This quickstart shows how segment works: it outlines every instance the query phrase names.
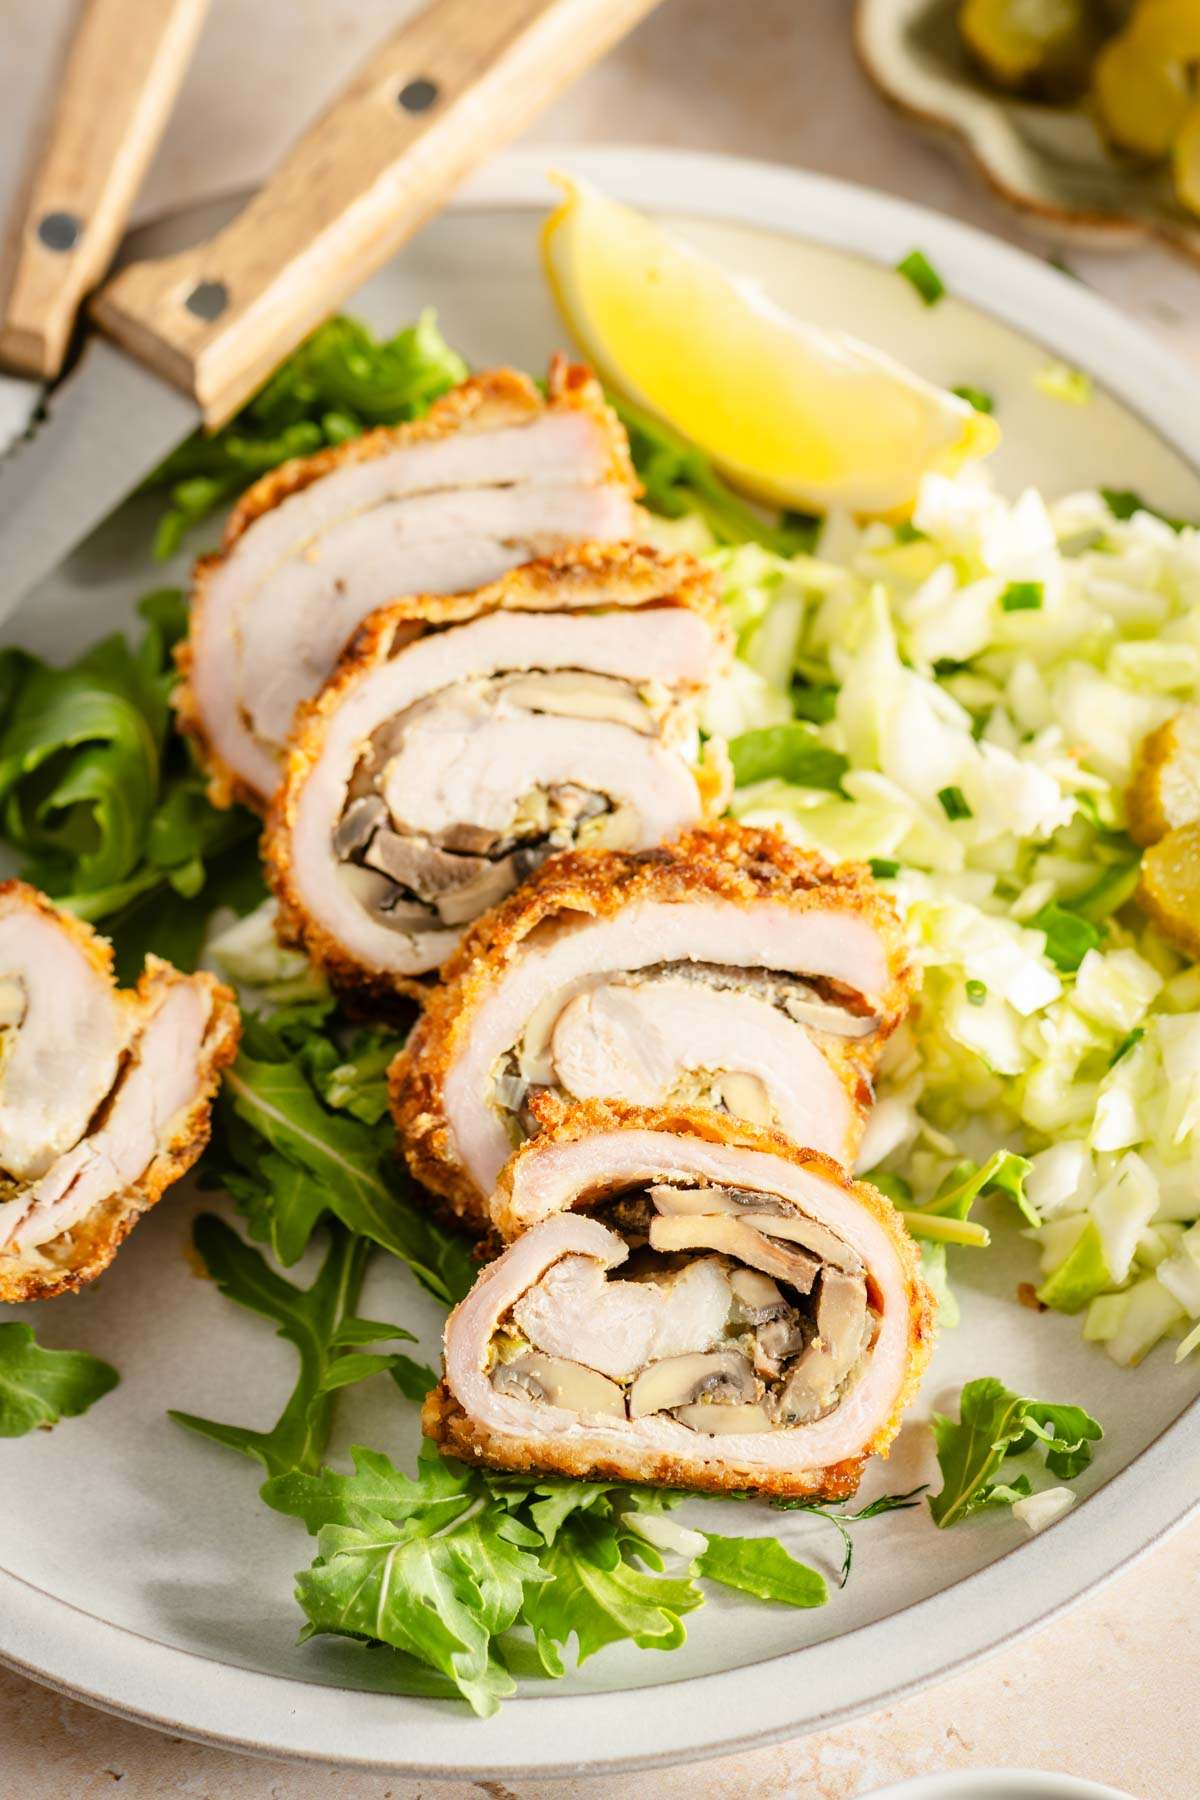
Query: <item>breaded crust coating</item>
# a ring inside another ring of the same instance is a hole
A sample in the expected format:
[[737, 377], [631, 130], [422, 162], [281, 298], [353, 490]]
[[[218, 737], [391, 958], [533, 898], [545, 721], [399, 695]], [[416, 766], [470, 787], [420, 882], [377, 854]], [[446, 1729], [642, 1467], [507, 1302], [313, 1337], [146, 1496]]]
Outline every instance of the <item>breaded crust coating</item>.
[[[468, 1229], [484, 1230], [482, 1199], [456, 1154], [445, 1109], [445, 1080], [470, 1037], [477, 1011], [535, 930], [572, 913], [607, 919], [636, 901], [678, 902], [713, 899], [747, 905], [770, 900], [799, 912], [839, 905], [867, 917], [886, 944], [891, 975], [889, 989], [878, 997], [880, 1025], [874, 1039], [876, 1050], [904, 1017], [915, 982], [899, 918], [862, 864], [830, 865], [817, 855], [797, 847], [777, 831], [719, 821], [687, 834], [673, 845], [634, 854], [581, 850], [553, 857], [502, 904], [476, 921], [446, 964], [407, 1043], [391, 1065], [389, 1081], [392, 1109], [407, 1161], [416, 1180], [445, 1200]], [[865, 1105], [874, 1061], [847, 1039], [830, 1058], [853, 1098]], [[549, 1126], [563, 1108], [556, 1096], [544, 1092], [532, 1103], [540, 1126]]]
[[[328, 683], [298, 713], [281, 782], [268, 811], [262, 846], [266, 876], [280, 903], [277, 928], [281, 941], [306, 952], [355, 1007], [393, 1009], [397, 994], [421, 998], [429, 991], [430, 979], [367, 971], [306, 909], [298, 889], [292, 858], [293, 830], [303, 788], [322, 756], [332, 719], [360, 683], [391, 658], [428, 632], [497, 612], [572, 613], [597, 604], [599, 590], [605, 589], [605, 605], [632, 609], [681, 606], [703, 617], [717, 644], [732, 653], [731, 634], [713, 574], [689, 556], [667, 554], [650, 548], [588, 544], [526, 564], [486, 587], [462, 596], [424, 595], [405, 597], [373, 614], [355, 634]], [[716, 812], [727, 800], [724, 771], [716, 760], [704, 762], [693, 770], [705, 809]]]
[[377, 428], [345, 444], [287, 461], [264, 475], [247, 489], [230, 513], [218, 551], [198, 558], [193, 571], [189, 636], [174, 651], [182, 677], [172, 697], [180, 729], [189, 736], [209, 777], [208, 797], [214, 806], [227, 807], [238, 802], [260, 812], [265, 802], [222, 757], [211, 740], [191, 679], [194, 634], [200, 628], [208, 584], [240, 538], [258, 518], [336, 469], [371, 460], [392, 451], [464, 432], [483, 431], [542, 413], [548, 404], [574, 408], [592, 415], [603, 428], [610, 450], [608, 479], [639, 495], [642, 487], [633, 468], [626, 435], [591, 371], [559, 354], [551, 360], [546, 400], [528, 375], [506, 367], [480, 372], [441, 397], [422, 418], [398, 425]]
[[[518, 1150], [505, 1167], [492, 1200], [493, 1219], [503, 1242], [513, 1242], [523, 1228], [511, 1211], [512, 1188], [523, 1161], [550, 1143], [564, 1143], [615, 1130], [656, 1131], [771, 1154], [834, 1181], [883, 1227], [902, 1267], [909, 1325], [904, 1378], [888, 1417], [865, 1439], [860, 1454], [819, 1470], [764, 1470], [730, 1462], [717, 1465], [637, 1448], [637, 1473], [631, 1476], [628, 1460], [595, 1455], [560, 1433], [527, 1440], [496, 1433], [469, 1417], [442, 1380], [423, 1402], [422, 1431], [448, 1454], [466, 1462], [525, 1473], [539, 1472], [579, 1479], [634, 1480], [717, 1493], [750, 1489], [762, 1495], [838, 1499], [854, 1494], [870, 1457], [887, 1455], [932, 1356], [936, 1333], [936, 1305], [922, 1275], [918, 1251], [893, 1204], [866, 1182], [851, 1180], [830, 1157], [795, 1146], [785, 1135], [708, 1110], [693, 1108], [646, 1109], [605, 1102], [584, 1102], [572, 1108], [542, 1136]], [[571, 1197], [570, 1208], [582, 1211], [602, 1201], [610, 1190], [597, 1184]]]

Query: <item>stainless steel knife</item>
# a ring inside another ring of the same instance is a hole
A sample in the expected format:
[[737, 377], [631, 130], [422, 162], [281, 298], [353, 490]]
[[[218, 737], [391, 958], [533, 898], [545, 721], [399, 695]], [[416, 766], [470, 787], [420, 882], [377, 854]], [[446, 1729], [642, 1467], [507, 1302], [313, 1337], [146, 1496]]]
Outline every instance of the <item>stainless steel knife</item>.
[[573, 78], [649, 11], [654, 0], [436, 0], [376, 52], [240, 214], [210, 241], [163, 260], [129, 266], [102, 288], [91, 309], [100, 331], [86, 343], [78, 365], [49, 396], [46, 420], [0, 463], [0, 618], [196, 426], [218, 428], [258, 388], [284, 356], [437, 210], [453, 187], [494, 148], [510, 139]]

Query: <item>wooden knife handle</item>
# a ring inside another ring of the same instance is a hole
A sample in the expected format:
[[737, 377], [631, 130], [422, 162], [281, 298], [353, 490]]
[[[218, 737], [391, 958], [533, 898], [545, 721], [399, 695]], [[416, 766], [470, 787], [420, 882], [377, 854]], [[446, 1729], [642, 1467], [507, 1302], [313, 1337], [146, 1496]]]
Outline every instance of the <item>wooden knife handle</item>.
[[92, 309], [102, 327], [149, 366], [193, 395], [210, 429], [229, 418], [292, 348], [429, 218], [471, 168], [512, 137], [574, 77], [650, 10], [657, 0], [435, 0], [376, 52], [237, 218], [208, 243], [161, 261], [132, 265], [103, 288]]
[[0, 365], [40, 378], [53, 378], [60, 370], [80, 303], [106, 272], [122, 234], [132, 204], [176, 97], [209, 0], [85, 0], [60, 75], [48, 130], [30, 166], [0, 267]]

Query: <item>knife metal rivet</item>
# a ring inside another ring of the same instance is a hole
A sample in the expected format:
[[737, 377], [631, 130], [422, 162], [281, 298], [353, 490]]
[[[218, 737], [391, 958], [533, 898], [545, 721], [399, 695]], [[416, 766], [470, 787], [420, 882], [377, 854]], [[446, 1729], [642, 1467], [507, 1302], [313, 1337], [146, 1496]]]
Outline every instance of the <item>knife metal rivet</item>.
[[37, 236], [44, 246], [55, 252], [65, 252], [74, 248], [82, 234], [83, 222], [77, 216], [65, 211], [56, 211], [44, 215], [37, 225]]
[[398, 96], [398, 103], [407, 112], [415, 114], [428, 110], [439, 97], [439, 88], [435, 82], [427, 78], [419, 78], [411, 81], [402, 88]]
[[193, 288], [184, 301], [185, 308], [196, 317], [206, 322], [213, 322], [224, 312], [229, 303], [229, 292], [222, 281], [202, 281]]

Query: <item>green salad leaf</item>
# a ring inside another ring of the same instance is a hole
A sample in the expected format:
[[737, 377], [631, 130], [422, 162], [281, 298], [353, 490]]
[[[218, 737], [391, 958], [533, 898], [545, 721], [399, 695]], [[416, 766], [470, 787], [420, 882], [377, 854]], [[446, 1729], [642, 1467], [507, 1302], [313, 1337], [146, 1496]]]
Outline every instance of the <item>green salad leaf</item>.
[[136, 979], [148, 948], [188, 970], [194, 967], [208, 917], [219, 904], [245, 911], [264, 893], [255, 847], [258, 824], [243, 809], [215, 810], [206, 799], [203, 780], [183, 739], [171, 730], [169, 696], [177, 678], [172, 652], [185, 627], [184, 600], [178, 590], [166, 589], [147, 595], [138, 606], [146, 627], [135, 645], [119, 634], [103, 639], [66, 667], [55, 667], [24, 652], [7, 651], [0, 680], [5, 702], [0, 740], [0, 829], [19, 856], [21, 875], [79, 916], [102, 925], [115, 942], [120, 979]]
[[[515, 1676], [558, 1677], [565, 1671], [564, 1651], [573, 1638], [578, 1664], [611, 1643], [630, 1641], [645, 1649], [673, 1650], [685, 1640], [683, 1617], [705, 1602], [699, 1578], [800, 1608], [823, 1604], [827, 1596], [822, 1576], [795, 1560], [774, 1538], [707, 1538], [707, 1547], [678, 1575], [663, 1574], [661, 1555], [629, 1523], [637, 1515], [670, 1509], [681, 1497], [624, 1484], [507, 1475], [462, 1465], [425, 1443], [414, 1479], [397, 1470], [385, 1455], [359, 1447], [351, 1451], [354, 1473], [290, 1471], [266, 1482], [262, 1497], [277, 1510], [301, 1518], [318, 1540], [314, 1564], [298, 1577], [297, 1597], [308, 1621], [303, 1636], [332, 1632], [390, 1646], [449, 1681], [478, 1714], [489, 1715], [515, 1688]], [[406, 1684], [412, 1672], [405, 1661], [397, 1679]]]
[[411, 1334], [396, 1326], [358, 1319], [355, 1311], [372, 1245], [331, 1223], [329, 1245], [319, 1272], [309, 1288], [299, 1288], [275, 1272], [263, 1256], [216, 1216], [205, 1214], [196, 1219], [193, 1243], [221, 1292], [237, 1304], [277, 1323], [277, 1334], [293, 1344], [300, 1358], [296, 1384], [276, 1424], [268, 1431], [213, 1421], [175, 1410], [169, 1415], [184, 1427], [259, 1460], [270, 1475], [318, 1468], [329, 1434], [337, 1389], [393, 1368], [393, 1357], [364, 1354], [351, 1347], [358, 1343], [411, 1338]]
[[0, 1322], [0, 1437], [17, 1437], [56, 1424], [61, 1418], [81, 1415], [118, 1384], [118, 1374], [109, 1364], [81, 1351], [43, 1349], [37, 1342], [32, 1327], [20, 1321]]
[[707, 1533], [708, 1546], [696, 1559], [695, 1567], [699, 1573], [724, 1585], [752, 1594], [761, 1599], [806, 1608], [824, 1605], [828, 1598], [826, 1583], [819, 1572], [797, 1561], [777, 1539], [765, 1537], [734, 1537]]
[[728, 746], [737, 786], [744, 786], [770, 779], [782, 779], [798, 786], [838, 792], [849, 765], [847, 757], [825, 746], [812, 724], [798, 720], [790, 723], [750, 730], [730, 740]]
[[[408, 1181], [396, 1156], [394, 1131], [389, 1120], [363, 1099], [366, 1083], [346, 1078], [341, 1087], [351, 1105], [331, 1106], [335, 1070], [346, 1067], [335, 1020], [326, 1006], [300, 1009], [281, 1023], [246, 1018], [241, 1053], [226, 1077], [217, 1112], [217, 1128], [201, 1169], [206, 1185], [226, 1188], [238, 1202], [256, 1239], [268, 1242], [285, 1266], [297, 1261], [322, 1215], [332, 1212], [343, 1225], [401, 1259], [436, 1297], [449, 1305], [463, 1296], [473, 1281], [476, 1265], [464, 1240], [442, 1229], [411, 1197]], [[382, 1041], [373, 1040], [359, 1054], [383, 1062]], [[375, 1116], [370, 1123], [360, 1115], [364, 1107]]]
[[981, 1378], [968, 1383], [962, 1390], [959, 1421], [934, 1414], [933, 1427], [944, 1485], [928, 1502], [936, 1524], [945, 1528], [990, 1507], [1011, 1504], [1013, 1499], [1029, 1493], [1030, 1485], [1026, 1475], [1008, 1483], [997, 1479], [1005, 1460], [1038, 1447], [1050, 1472], [1062, 1480], [1072, 1479], [1090, 1464], [1093, 1444], [1103, 1437], [1102, 1426], [1081, 1407], [1040, 1401], [1017, 1395], [996, 1378]]
[[271, 379], [230, 423], [214, 434], [195, 433], [149, 476], [146, 487], [169, 490], [170, 507], [160, 520], [154, 554], [164, 560], [177, 552], [188, 532], [265, 473], [292, 458], [348, 442], [370, 427], [419, 417], [437, 397], [467, 377], [467, 365], [444, 341], [432, 311], [425, 311], [415, 324], [382, 341], [362, 322], [339, 315], [322, 326], [284, 362]]

